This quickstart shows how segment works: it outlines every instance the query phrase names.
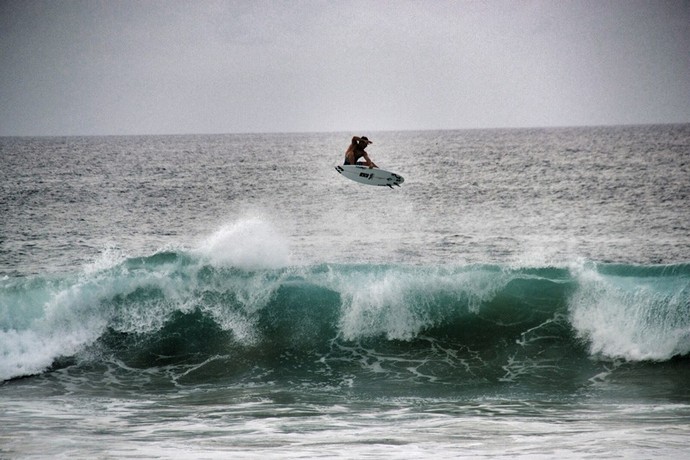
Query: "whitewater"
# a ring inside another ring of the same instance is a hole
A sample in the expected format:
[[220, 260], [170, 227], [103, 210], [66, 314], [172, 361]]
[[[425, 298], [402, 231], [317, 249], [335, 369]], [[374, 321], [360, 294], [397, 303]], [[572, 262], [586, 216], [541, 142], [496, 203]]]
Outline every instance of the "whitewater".
[[463, 458], [686, 457], [690, 417], [690, 125], [545, 129], [356, 133], [374, 139], [370, 154], [380, 166], [402, 173], [407, 182], [397, 190], [362, 186], [338, 176], [332, 165], [340, 163], [351, 133], [0, 139], [1, 226], [0, 273], [0, 454], [12, 458], [257, 458]]

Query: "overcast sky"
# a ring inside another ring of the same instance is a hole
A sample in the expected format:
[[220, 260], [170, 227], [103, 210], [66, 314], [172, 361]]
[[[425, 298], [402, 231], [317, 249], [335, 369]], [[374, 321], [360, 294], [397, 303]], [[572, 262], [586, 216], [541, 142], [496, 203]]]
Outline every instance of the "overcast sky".
[[1, 0], [0, 5], [0, 135], [60, 135], [352, 131], [631, 124], [690, 122], [690, 1], [552, 1], [376, 1], [229, 1]]

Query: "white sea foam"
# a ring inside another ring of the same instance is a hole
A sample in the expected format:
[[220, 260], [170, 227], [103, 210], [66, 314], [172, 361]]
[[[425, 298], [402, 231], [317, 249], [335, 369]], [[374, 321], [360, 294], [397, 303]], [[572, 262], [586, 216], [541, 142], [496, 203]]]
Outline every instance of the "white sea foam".
[[[610, 358], [621, 358], [634, 361], [645, 360], [666, 360], [676, 355], [690, 353], [690, 320], [687, 315], [688, 305], [687, 295], [683, 295], [683, 286], [676, 286], [673, 280], [666, 280], [667, 285], [657, 278], [624, 277], [600, 274], [593, 266], [579, 268], [576, 274], [579, 286], [570, 300], [571, 323], [581, 337], [589, 341], [591, 353]], [[687, 286], [687, 280], [679, 280]]]
[[354, 276], [350, 275], [335, 282], [333, 288], [341, 293], [343, 305], [340, 326], [344, 338], [349, 339], [379, 335], [384, 335], [391, 339], [408, 340], [418, 335], [420, 331], [441, 321], [446, 312], [432, 308], [439, 304], [438, 297], [442, 296], [453, 305], [447, 308], [459, 308], [462, 304], [469, 312], [477, 313], [483, 304], [503, 288], [511, 277], [503, 273], [479, 270], [459, 271], [441, 268], [429, 268], [425, 270], [409, 270], [397, 268], [368, 271], [363, 271]]
[[79, 284], [66, 288], [58, 288], [52, 295], [48, 295], [49, 300], [43, 305], [40, 313], [32, 312], [30, 317], [24, 319], [25, 327], [7, 327], [0, 331], [0, 380], [39, 373], [52, 364], [55, 359], [64, 356], [71, 356], [85, 345], [91, 343], [99, 337], [107, 323], [107, 317], [100, 315], [91, 309], [93, 298], [84, 294]]

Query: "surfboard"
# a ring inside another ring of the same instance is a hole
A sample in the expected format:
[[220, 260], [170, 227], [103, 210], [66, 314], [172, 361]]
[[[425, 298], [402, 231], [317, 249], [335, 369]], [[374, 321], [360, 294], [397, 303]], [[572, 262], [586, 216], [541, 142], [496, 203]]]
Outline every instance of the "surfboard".
[[394, 186], [399, 186], [404, 182], [404, 178], [398, 174], [377, 168], [370, 168], [365, 166], [351, 165], [338, 165], [335, 168], [340, 174], [349, 179], [359, 183], [378, 186], [387, 186], [391, 188]]

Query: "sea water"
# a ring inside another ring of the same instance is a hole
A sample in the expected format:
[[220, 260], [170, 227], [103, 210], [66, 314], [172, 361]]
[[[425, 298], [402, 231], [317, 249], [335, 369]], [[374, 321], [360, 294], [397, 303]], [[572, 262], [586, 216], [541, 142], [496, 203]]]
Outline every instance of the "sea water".
[[[681, 458], [690, 453], [690, 125], [361, 133], [270, 134], [0, 139], [0, 456], [11, 458], [576, 458], [584, 457]], [[402, 188], [369, 187], [346, 180], [335, 171], [353, 134], [366, 135], [375, 142], [368, 148], [377, 165], [406, 177]]]

